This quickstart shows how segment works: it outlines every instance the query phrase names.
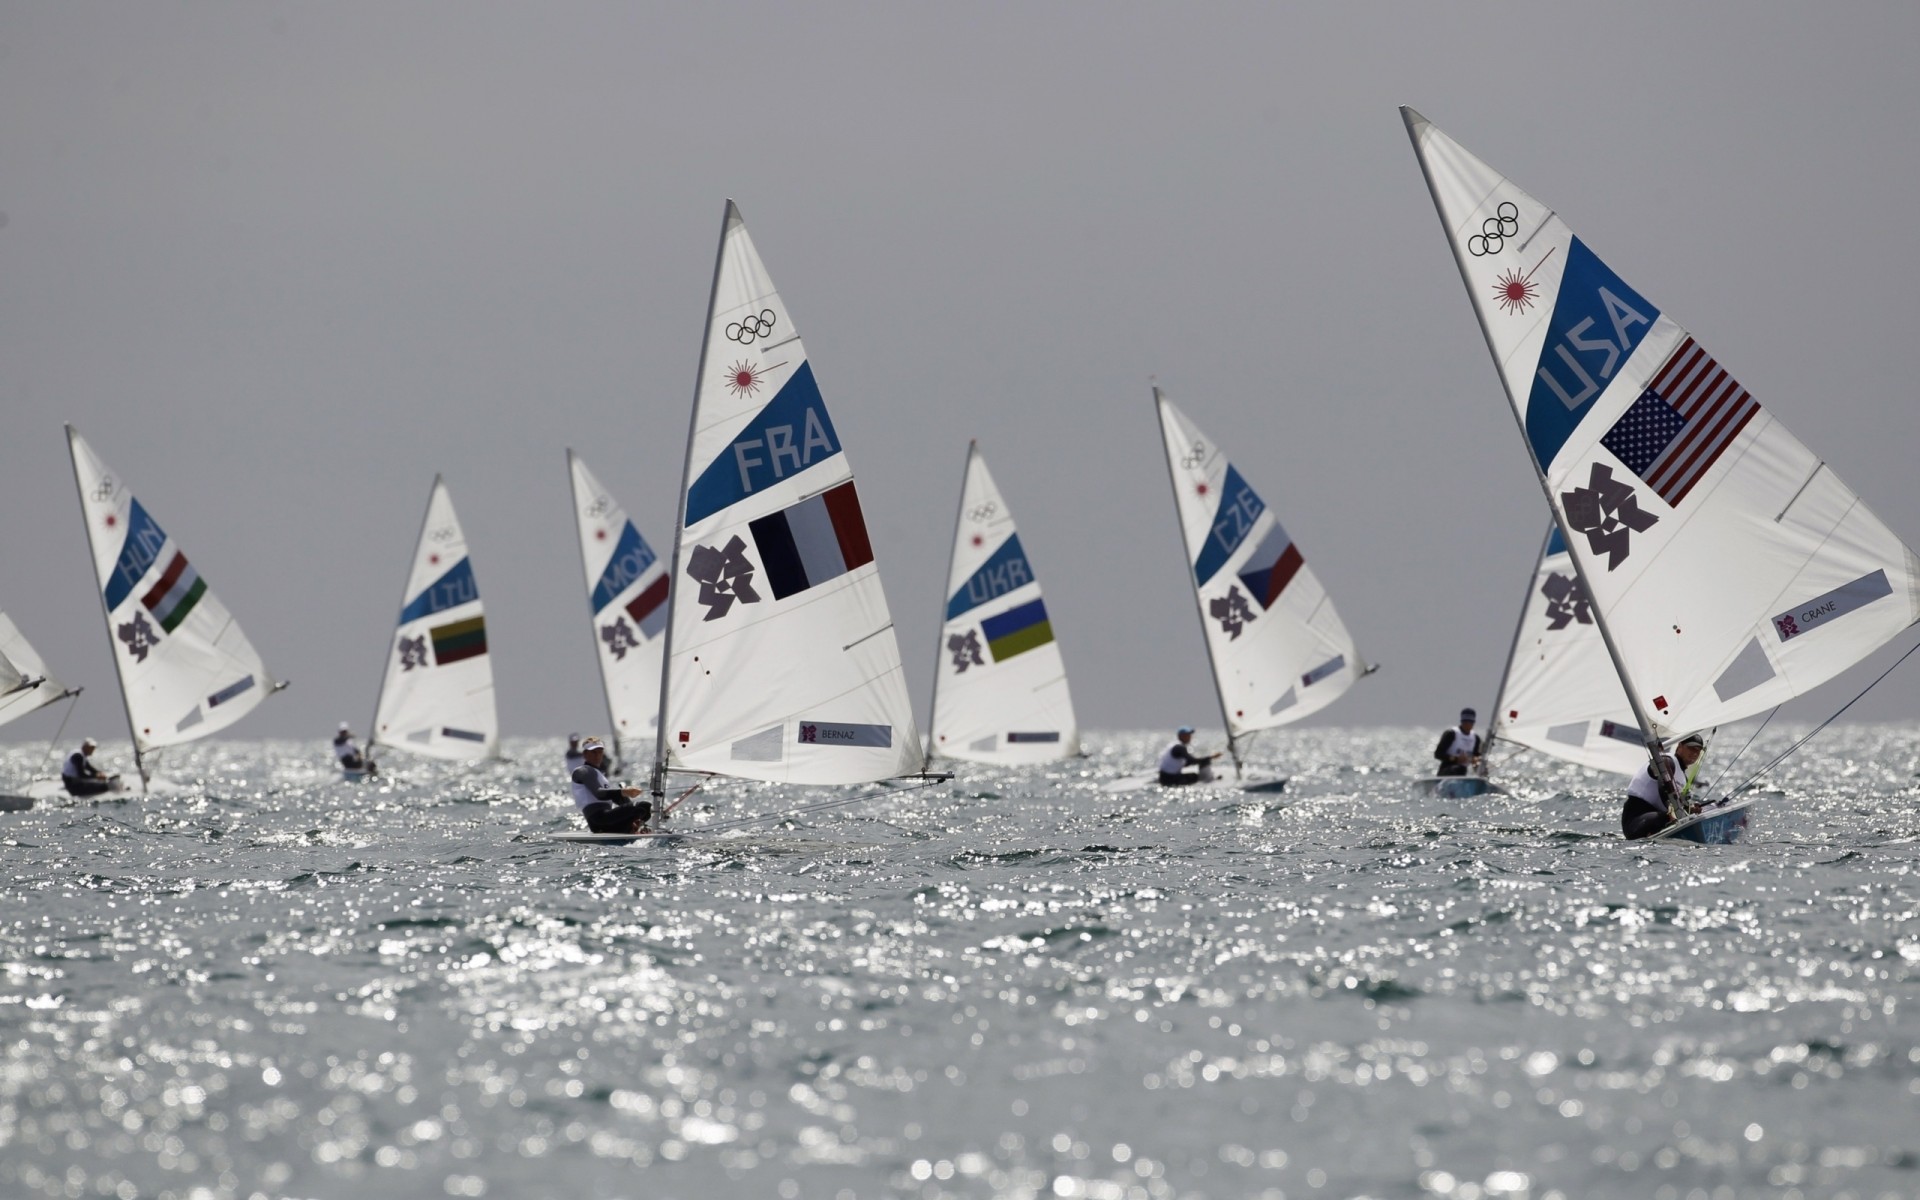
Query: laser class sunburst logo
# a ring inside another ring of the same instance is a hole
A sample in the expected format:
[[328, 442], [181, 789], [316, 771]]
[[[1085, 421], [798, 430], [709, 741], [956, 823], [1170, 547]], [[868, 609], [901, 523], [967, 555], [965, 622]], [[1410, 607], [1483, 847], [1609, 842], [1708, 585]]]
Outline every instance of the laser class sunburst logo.
[[1515, 268], [1510, 268], [1499, 275], [1492, 285], [1497, 305], [1511, 315], [1517, 315], [1528, 311], [1538, 300], [1538, 290], [1532, 278], [1551, 255], [1551, 250], [1523, 276]]
[[757, 395], [765, 370], [743, 360], [734, 364], [728, 368], [725, 386], [730, 390], [737, 399]]

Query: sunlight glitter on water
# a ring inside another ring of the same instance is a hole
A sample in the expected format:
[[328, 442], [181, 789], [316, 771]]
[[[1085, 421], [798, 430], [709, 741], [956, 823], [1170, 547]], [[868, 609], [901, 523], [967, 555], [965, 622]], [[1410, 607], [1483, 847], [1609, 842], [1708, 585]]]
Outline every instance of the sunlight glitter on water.
[[[1906, 1005], [1920, 962], [1916, 738], [1901, 729], [1837, 728], [1780, 776], [1746, 847], [1623, 846], [1614, 783], [1577, 769], [1525, 759], [1508, 764], [1512, 796], [1441, 802], [1409, 794], [1428, 740], [1421, 731], [1315, 730], [1269, 740], [1286, 794], [1101, 792], [1098, 784], [1150, 760], [1153, 736], [1101, 737], [1093, 758], [1054, 768], [965, 770], [950, 786], [673, 847], [579, 848], [543, 840], [573, 823], [543, 742], [514, 745], [521, 762], [466, 769], [412, 763], [374, 787], [337, 782], [315, 766], [320, 747], [238, 742], [203, 747], [168, 764], [183, 793], [138, 803], [55, 806], [0, 818], [0, 1194], [135, 1196], [1385, 1196], [1510, 1197], [1910, 1194], [1920, 1190], [1920, 1043]], [[836, 793], [724, 784], [701, 796], [693, 825]], [[26, 749], [0, 754], [0, 772], [25, 773]]]

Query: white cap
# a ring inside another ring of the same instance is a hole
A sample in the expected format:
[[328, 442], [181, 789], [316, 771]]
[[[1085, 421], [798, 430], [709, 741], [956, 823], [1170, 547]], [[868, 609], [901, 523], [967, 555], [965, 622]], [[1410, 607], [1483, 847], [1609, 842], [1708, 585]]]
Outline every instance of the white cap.
[[588, 737], [581, 744], [580, 749], [584, 752], [595, 750], [604, 750], [605, 746], [602, 740], [597, 737]]
[[339, 732], [350, 732], [350, 726], [348, 722], [344, 721], [339, 723]]

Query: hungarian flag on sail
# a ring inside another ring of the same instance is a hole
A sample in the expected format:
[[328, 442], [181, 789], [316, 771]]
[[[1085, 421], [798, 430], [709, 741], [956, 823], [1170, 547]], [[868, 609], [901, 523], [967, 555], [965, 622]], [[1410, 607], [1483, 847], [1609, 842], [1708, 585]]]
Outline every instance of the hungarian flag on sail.
[[1676, 507], [1714, 464], [1761, 407], [1754, 399], [1688, 336], [1645, 390], [1601, 439], [1601, 443], [1647, 484], [1671, 507]]
[[784, 599], [831, 580], [874, 561], [854, 483], [850, 480], [788, 508], [748, 523], [776, 601]]
[[142, 598], [142, 603], [156, 618], [165, 632], [172, 633], [198, 603], [207, 590], [207, 585], [183, 554], [176, 550], [168, 565], [154, 585]]

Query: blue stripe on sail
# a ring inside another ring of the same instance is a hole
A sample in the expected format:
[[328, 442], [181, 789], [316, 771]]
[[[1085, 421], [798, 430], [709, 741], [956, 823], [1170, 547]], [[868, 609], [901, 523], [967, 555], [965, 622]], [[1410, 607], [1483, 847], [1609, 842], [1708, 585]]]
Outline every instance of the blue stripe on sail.
[[945, 618], [950, 621], [983, 604], [1033, 582], [1033, 574], [1016, 532], [1008, 538], [968, 579], [950, 599]]
[[166, 541], [166, 535], [135, 498], [131, 503], [129, 526], [118, 558], [105, 587], [105, 601], [109, 612], [117, 609], [153, 564]]
[[1543, 559], [1567, 552], [1567, 546], [1560, 529], [1557, 520], [1553, 526], [1543, 555]]
[[1240, 546], [1265, 508], [1264, 503], [1230, 463], [1223, 486], [1221, 499], [1194, 568], [1197, 585], [1204, 586], [1219, 571]]
[[596, 615], [613, 603], [618, 596], [639, 579], [656, 561], [656, 554], [639, 534], [632, 522], [628, 520], [623, 529], [613, 555], [604, 570], [592, 593], [591, 602], [592, 611]]
[[719, 511], [841, 452], [837, 435], [816, 384], [809, 363], [803, 362], [768, 404], [745, 425], [713, 461], [706, 466], [688, 490], [684, 523], [688, 528]]
[[251, 674], [238, 681], [216, 692], [208, 697], [207, 704], [209, 708], [217, 706], [249, 690], [255, 686], [255, 678]]
[[1569, 246], [1567, 261], [1530, 390], [1525, 416], [1526, 431], [1540, 471], [1549, 473], [1555, 457], [1659, 317], [1659, 310], [1633, 291], [1576, 237]]
[[402, 625], [480, 598], [468, 558], [463, 559], [415, 597], [401, 612], [399, 621]]

